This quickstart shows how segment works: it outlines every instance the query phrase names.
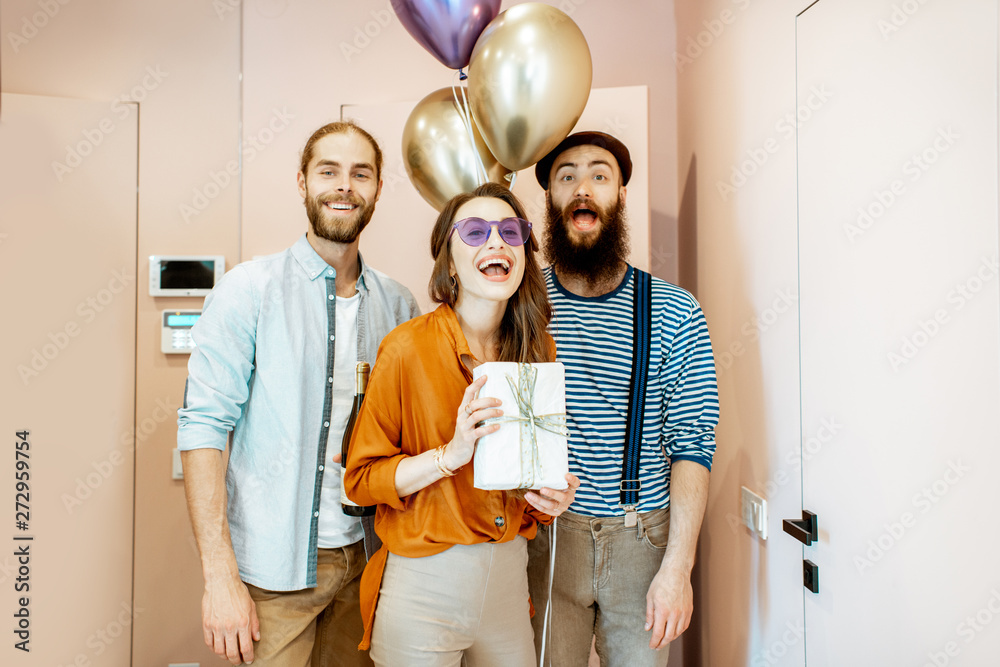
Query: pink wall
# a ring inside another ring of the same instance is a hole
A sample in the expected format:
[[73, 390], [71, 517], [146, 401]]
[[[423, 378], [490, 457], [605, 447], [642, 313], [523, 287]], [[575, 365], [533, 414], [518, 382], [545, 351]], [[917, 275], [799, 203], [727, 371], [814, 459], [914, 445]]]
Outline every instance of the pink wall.
[[[722, 418], [695, 583], [697, 634], [686, 641], [687, 665], [802, 665], [804, 644], [794, 631], [802, 623], [801, 549], [787, 544], [780, 519], [800, 516], [801, 503], [800, 474], [788, 455], [798, 456], [800, 442], [798, 368], [795, 138], [786, 117], [795, 110], [795, 15], [810, 3], [806, 0], [759, 2], [748, 0], [678, 0], [677, 9], [678, 132], [681, 204], [682, 283], [694, 285], [710, 326], [717, 363]], [[769, 538], [763, 542], [740, 523], [740, 488], [742, 484], [768, 498]], [[742, 166], [758, 150], [767, 150], [767, 160], [755, 168]]]
[[[294, 182], [299, 149], [313, 128], [338, 116], [341, 104], [375, 104], [416, 98], [451, 82], [451, 74], [412, 40], [391, 14], [388, 2], [346, 3], [305, 0], [247, 0], [241, 11], [236, 0], [156, 2], [152, 0], [53, 3], [52, 15], [37, 20], [40, 5], [32, 0], [4, 0], [0, 12], [3, 91], [110, 101], [124, 95], [140, 103], [138, 285], [147, 284], [147, 256], [156, 253], [226, 254], [227, 265], [287, 246], [306, 228]], [[176, 423], [159, 419], [162, 405], [177, 406], [181, 402], [186, 361], [158, 353], [159, 310], [168, 307], [199, 307], [200, 299], [154, 299], [142, 288], [137, 296], [135, 425], [142, 426], [135, 453], [135, 603], [145, 609], [134, 624], [133, 665], [216, 661], [203, 645], [200, 624], [201, 572], [191, 539], [181, 482], [169, 478]], [[548, 2], [570, 13], [588, 39], [594, 59], [594, 87], [648, 85], [650, 96], [650, 164], [653, 273], [672, 280], [677, 276], [676, 74], [671, 60], [675, 37], [673, 3], [654, 0], [564, 0]], [[237, 159], [239, 143], [252, 137], [272, 137], [252, 159], [245, 150], [242, 180], [226, 180], [227, 163]], [[273, 203], [265, 210], [240, 210], [240, 187], [273, 191]], [[352, 44], [374, 19], [378, 32], [348, 63], [340, 44]], [[89, 601], [67, 591], [65, 603], [85, 610]], [[102, 536], [110, 543], [130, 537], [126, 534]], [[241, 107], [240, 84], [241, 58], [244, 88]], [[84, 386], [80, 390], [95, 391], [92, 379]], [[23, 30], [24, 41], [9, 38]]]

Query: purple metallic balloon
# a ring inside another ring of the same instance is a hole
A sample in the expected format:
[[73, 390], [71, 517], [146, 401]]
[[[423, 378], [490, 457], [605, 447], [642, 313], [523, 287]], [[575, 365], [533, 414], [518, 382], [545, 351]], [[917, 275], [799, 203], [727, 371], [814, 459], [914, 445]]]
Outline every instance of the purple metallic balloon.
[[459, 69], [468, 66], [471, 54], [478, 38], [489, 22], [499, 14], [501, 0], [391, 0], [391, 5], [405, 28], [419, 43], [440, 61], [451, 69]]

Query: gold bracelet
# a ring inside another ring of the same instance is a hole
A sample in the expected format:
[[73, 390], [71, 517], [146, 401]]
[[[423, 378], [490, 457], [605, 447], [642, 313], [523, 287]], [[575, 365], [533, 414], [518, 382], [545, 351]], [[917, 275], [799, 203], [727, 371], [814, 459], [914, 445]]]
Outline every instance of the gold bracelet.
[[433, 459], [439, 473], [444, 477], [451, 477], [455, 475], [457, 471], [451, 471], [443, 463], [444, 450], [447, 445], [443, 445], [435, 449], [434, 452]]

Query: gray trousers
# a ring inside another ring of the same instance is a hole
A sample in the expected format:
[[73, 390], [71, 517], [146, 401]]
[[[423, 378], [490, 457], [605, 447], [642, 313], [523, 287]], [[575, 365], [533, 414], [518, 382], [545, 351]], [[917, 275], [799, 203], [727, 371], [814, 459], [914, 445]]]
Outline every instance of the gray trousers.
[[[594, 518], [566, 512], [558, 518], [551, 616], [546, 644], [546, 667], [579, 667], [587, 665], [593, 636], [602, 667], [664, 667], [667, 663], [669, 647], [657, 651], [649, 648], [650, 632], [645, 631], [646, 595], [650, 584], [660, 566], [666, 548], [669, 522], [669, 510], [663, 509], [641, 514], [640, 526], [625, 527], [623, 517]], [[550, 528], [539, 526], [538, 536], [529, 543], [529, 586], [536, 613], [532, 620], [536, 650], [540, 652], [543, 624], [548, 596]]]

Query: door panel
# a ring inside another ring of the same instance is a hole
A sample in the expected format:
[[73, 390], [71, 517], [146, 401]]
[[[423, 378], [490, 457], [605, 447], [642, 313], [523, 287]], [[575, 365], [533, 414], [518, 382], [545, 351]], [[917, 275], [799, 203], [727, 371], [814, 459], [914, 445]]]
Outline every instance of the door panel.
[[[24, 625], [15, 616], [26, 599], [28, 636], [18, 637], [7, 630], [0, 651], [0, 665], [44, 666], [77, 664], [130, 665], [133, 610], [132, 597], [136, 270], [137, 112], [120, 117], [107, 102], [3, 94], [0, 127], [0, 306], [3, 324], [0, 390], [0, 434], [3, 444], [0, 471], [0, 498], [6, 508], [0, 539], [0, 611], [8, 628]], [[24, 473], [29, 517], [20, 526], [15, 523], [15, 471]], [[20, 469], [15, 458], [16, 431], [30, 430]], [[27, 637], [29, 653], [13, 647]], [[13, 557], [22, 548], [28, 555]]]
[[[858, 0], [820, 0], [797, 19], [797, 95], [800, 106], [819, 96], [829, 99], [798, 135], [798, 169], [802, 411], [803, 437], [826, 417], [838, 425], [837, 445], [813, 462], [803, 453], [803, 508], [818, 513], [820, 540], [803, 553], [820, 567], [820, 594], [804, 592], [808, 665], [992, 665], [1000, 639], [1000, 623], [982, 623], [1000, 610], [1000, 538], [989, 515], [1000, 502], [1000, 486], [992, 479], [1000, 465], [1000, 306], [997, 275], [997, 2], [980, 0], [935, 3]], [[974, 631], [966, 619], [987, 608]]]

